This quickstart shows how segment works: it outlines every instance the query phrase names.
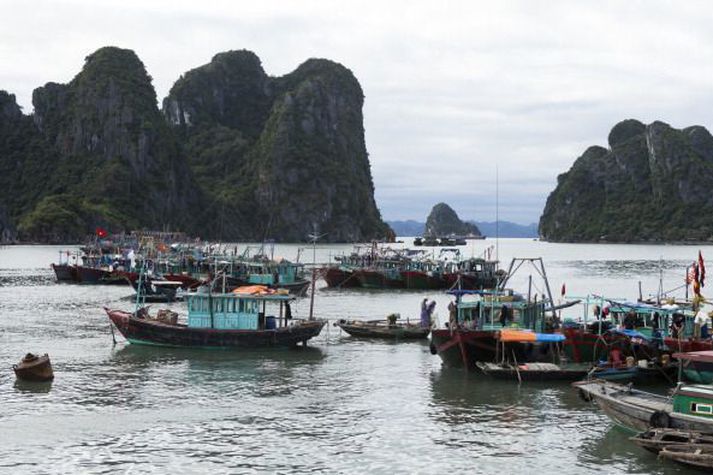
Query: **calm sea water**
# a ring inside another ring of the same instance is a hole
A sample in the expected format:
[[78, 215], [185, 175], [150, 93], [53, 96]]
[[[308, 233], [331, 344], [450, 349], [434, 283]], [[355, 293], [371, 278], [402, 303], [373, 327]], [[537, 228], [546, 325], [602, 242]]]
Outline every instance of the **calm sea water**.
[[[442, 368], [439, 357], [430, 355], [427, 343], [396, 343], [355, 340], [330, 325], [306, 350], [243, 352], [173, 350], [127, 345], [119, 335], [115, 346], [102, 306], [132, 309], [129, 287], [99, 287], [56, 284], [49, 265], [65, 247], [21, 246], [0, 249], [0, 473], [230, 473], [253, 472], [310, 473], [314, 472], [349, 473], [688, 473], [684, 468], [659, 462], [655, 456], [628, 443], [629, 434], [616, 427], [593, 405], [582, 402], [567, 384], [515, 384], [496, 382], [476, 374]], [[506, 267], [512, 257], [544, 257], [553, 293], [558, 295], [563, 282], [569, 295], [596, 293], [619, 298], [637, 298], [639, 280], [645, 294], [656, 293], [661, 275], [666, 290], [682, 284], [685, 266], [696, 258], [699, 247], [638, 245], [564, 245], [521, 239], [500, 239], [498, 254]], [[317, 316], [328, 318], [380, 318], [393, 311], [417, 319], [419, 303], [425, 297], [436, 299], [442, 317], [449, 298], [436, 292], [331, 290], [320, 288], [316, 293]], [[19, 384], [10, 368], [28, 351], [51, 354], [56, 377], [51, 385]], [[317, 249], [318, 262], [351, 248], [344, 245]], [[463, 253], [478, 256], [493, 240], [473, 242]], [[299, 246], [276, 246], [274, 255], [295, 258]], [[524, 291], [531, 272], [523, 268], [513, 283]], [[307, 315], [309, 303], [305, 298], [294, 306], [295, 315]], [[543, 285], [534, 278], [533, 292], [544, 293]], [[713, 247], [701, 247], [704, 256], [713, 256]], [[311, 261], [311, 247], [301, 255]]]

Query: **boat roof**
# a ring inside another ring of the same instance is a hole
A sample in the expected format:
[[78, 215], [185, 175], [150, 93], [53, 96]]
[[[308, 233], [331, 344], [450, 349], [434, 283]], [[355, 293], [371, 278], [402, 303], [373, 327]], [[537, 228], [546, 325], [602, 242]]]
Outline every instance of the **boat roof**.
[[677, 359], [690, 361], [709, 362], [713, 362], [713, 351], [707, 351], [685, 352], [678, 353], [674, 353], [672, 356]]
[[189, 294], [188, 298], [230, 298], [244, 300], [271, 301], [290, 301], [297, 299], [293, 296], [284, 294], [260, 294], [238, 293], [234, 292], [226, 293], [215, 293], [199, 292], [201, 293]]
[[501, 329], [499, 335], [499, 340], [503, 342], [561, 342], [567, 338], [561, 334], [555, 334], [537, 333], [532, 331], [520, 329]]

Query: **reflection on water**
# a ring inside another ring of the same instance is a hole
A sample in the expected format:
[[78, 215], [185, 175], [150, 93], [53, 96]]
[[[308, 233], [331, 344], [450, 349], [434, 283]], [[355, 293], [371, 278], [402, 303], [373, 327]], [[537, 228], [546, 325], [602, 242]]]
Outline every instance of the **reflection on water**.
[[25, 380], [16, 379], [13, 387], [18, 391], [24, 393], [34, 393], [38, 394], [49, 393], [52, 387], [52, 381], [41, 382], [23, 381]]
[[[200, 351], [127, 345], [118, 334], [115, 347], [103, 306], [132, 309], [131, 288], [55, 285], [47, 266], [57, 255], [57, 247], [12, 247], [0, 249], [0, 358], [6, 371], [0, 373], [0, 435], [0, 470], [12, 473], [222, 472], [439, 473], [691, 473], [682, 468], [662, 465], [655, 457], [633, 446], [593, 404], [582, 402], [568, 384], [517, 384], [441, 367], [439, 358], [430, 354], [427, 341], [403, 342], [356, 339], [329, 325], [306, 349], [269, 351]], [[637, 292], [633, 281], [642, 280], [646, 289], [658, 285], [658, 256], [663, 255], [664, 271], [679, 280], [676, 269], [698, 250], [680, 246], [596, 246], [554, 245], [523, 240], [501, 240], [501, 259], [506, 262], [513, 255], [544, 255], [553, 287], [566, 280], [569, 293], [597, 292], [633, 298]], [[444, 316], [450, 296], [430, 291], [319, 290], [316, 294], [317, 316], [332, 318], [379, 318], [396, 311], [404, 319], [417, 319], [422, 298], [435, 299], [437, 315]], [[29, 351], [52, 356], [55, 381], [40, 387], [16, 381], [10, 367]], [[308, 315], [309, 299], [301, 299], [292, 307], [296, 316]], [[276, 254], [293, 258], [298, 246], [277, 246]], [[318, 261], [349, 246], [318, 250]], [[171, 308], [185, 315], [182, 303], [171, 304]]]

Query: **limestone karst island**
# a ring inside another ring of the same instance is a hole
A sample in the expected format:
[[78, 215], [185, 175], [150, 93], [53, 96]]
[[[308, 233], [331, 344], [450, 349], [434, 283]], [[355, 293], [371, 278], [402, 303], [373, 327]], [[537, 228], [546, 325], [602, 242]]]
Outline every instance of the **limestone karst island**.
[[493, 1], [286, 2], [241, 0], [113, 2], [23, 0], [4, 6], [0, 41], [0, 473], [281, 474], [688, 474], [713, 473], [713, 299], [710, 260], [713, 256], [713, 8], [699, 0], [629, 2]]

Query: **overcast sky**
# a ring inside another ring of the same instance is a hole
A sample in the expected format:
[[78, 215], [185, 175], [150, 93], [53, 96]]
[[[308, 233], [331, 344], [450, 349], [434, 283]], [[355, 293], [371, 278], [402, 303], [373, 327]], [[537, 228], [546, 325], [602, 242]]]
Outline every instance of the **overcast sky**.
[[647, 122], [660, 119], [676, 127], [713, 124], [713, 5], [708, 2], [617, 1], [497, 1], [429, 2], [407, 1], [342, 2], [332, 1], [97, 1], [0, 1], [0, 88], [15, 94], [26, 112], [31, 112], [31, 90], [49, 81], [67, 82], [81, 69], [85, 56], [102, 46], [111, 45], [134, 49], [151, 73], [160, 101], [181, 73], [208, 62], [216, 52], [246, 48], [258, 54], [268, 75], [284, 75], [309, 57], [325, 57], [342, 63], [353, 71], [365, 92], [365, 128], [378, 204], [385, 219], [424, 219], [436, 201], [451, 203], [461, 217], [486, 221], [495, 218], [496, 163], [499, 176], [500, 218], [522, 223], [536, 222], [559, 173], [565, 172], [589, 144], [605, 145], [608, 132], [616, 122], [631, 117]]

